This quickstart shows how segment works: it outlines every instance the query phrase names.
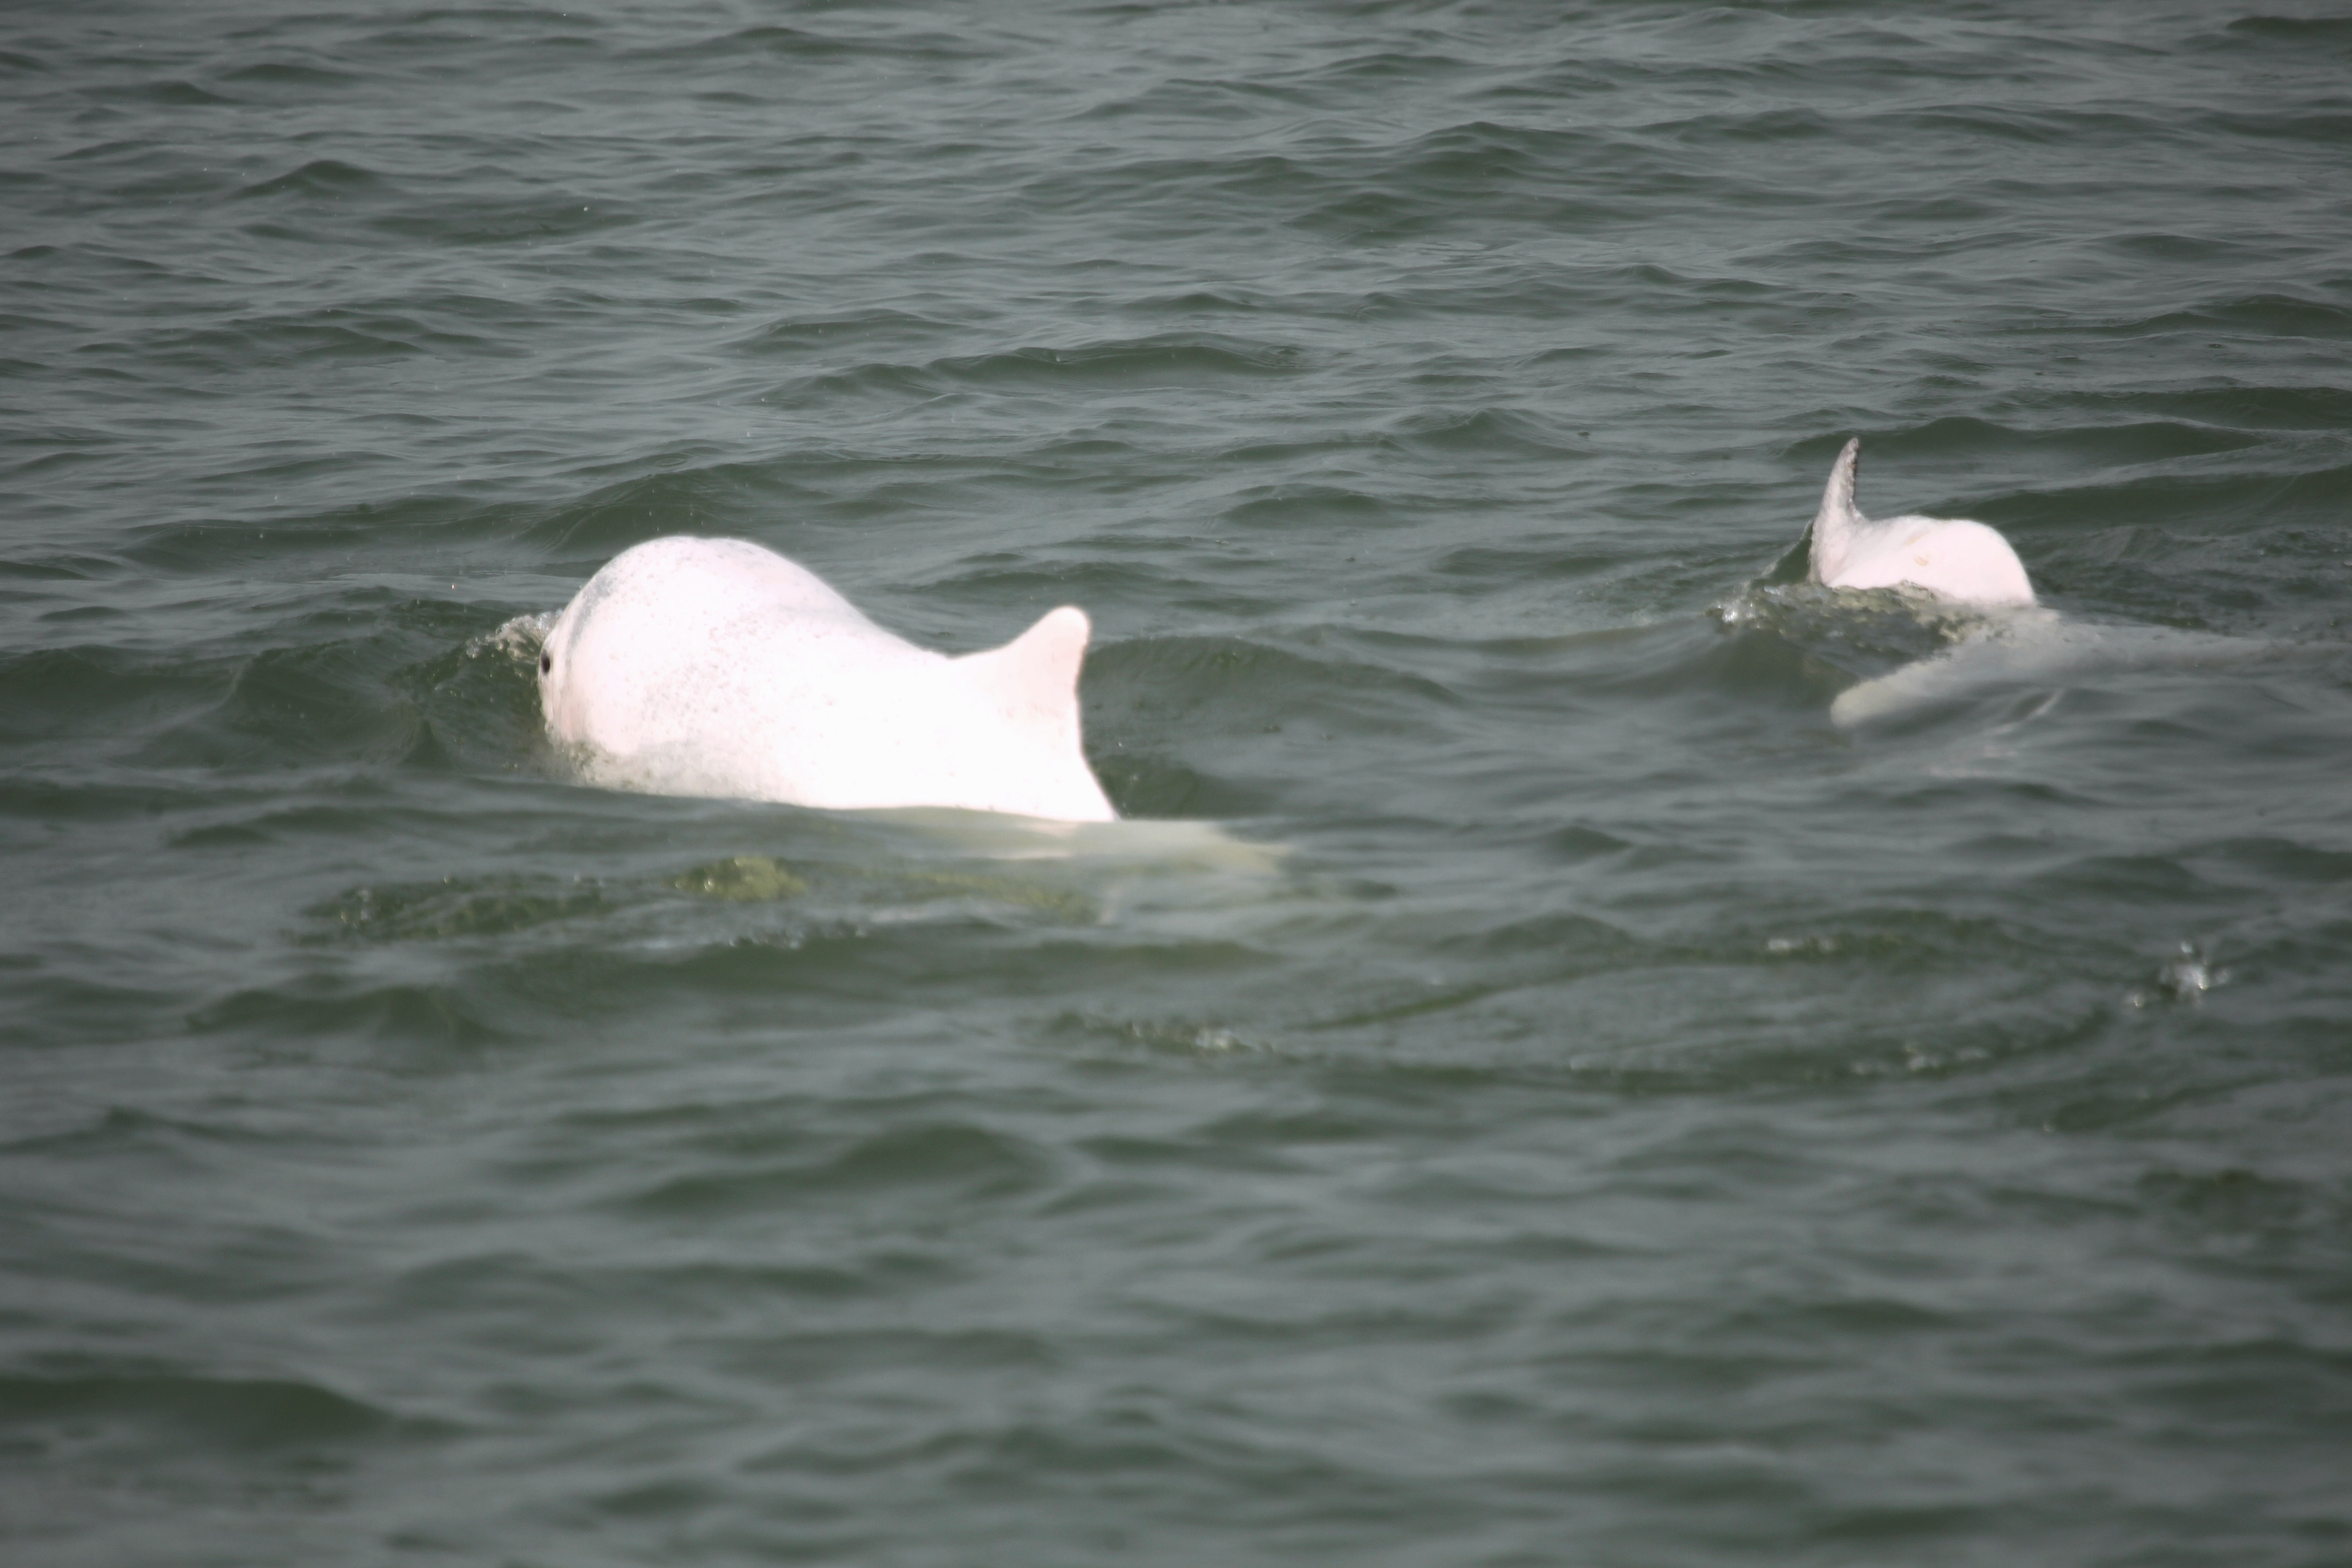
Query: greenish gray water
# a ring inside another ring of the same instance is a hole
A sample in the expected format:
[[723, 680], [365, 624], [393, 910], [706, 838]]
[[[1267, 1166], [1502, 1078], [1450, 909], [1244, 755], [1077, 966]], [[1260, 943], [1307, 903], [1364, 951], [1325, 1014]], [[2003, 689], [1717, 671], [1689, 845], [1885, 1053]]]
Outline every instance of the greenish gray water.
[[[2341, 1563], [2352, 1562], [2352, 817], [2343, 786], [2352, 556], [2352, 26], [2321, 5], [1608, 6], [672, 4], [387, 10], [96, 4], [0, 18], [0, 1534], [10, 1563]], [[568, 784], [541, 740], [528, 650], [498, 637], [635, 541], [683, 531], [752, 537], [812, 566], [900, 633], [955, 651], [996, 644], [1059, 602], [1089, 609], [1088, 750], [1130, 827], [1058, 853], [1001, 825], [611, 795]], [[2011, 535], [2068, 639], [1877, 723], [1839, 728], [1832, 699], [1943, 646], [1905, 606], [1766, 584], [1855, 432], [1867, 508], [1979, 516]]]

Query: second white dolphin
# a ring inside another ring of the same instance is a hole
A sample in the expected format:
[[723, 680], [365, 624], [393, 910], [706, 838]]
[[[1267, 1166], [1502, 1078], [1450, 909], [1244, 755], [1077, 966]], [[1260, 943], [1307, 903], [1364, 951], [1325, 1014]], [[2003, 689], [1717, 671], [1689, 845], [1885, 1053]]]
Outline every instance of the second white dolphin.
[[1057, 607], [1007, 646], [956, 658], [913, 646], [877, 626], [812, 572], [749, 541], [672, 537], [646, 542], [613, 559], [587, 583], [549, 629], [539, 663], [541, 702], [550, 734], [572, 752], [587, 782], [656, 793], [742, 797], [836, 809], [941, 805], [1077, 822], [1112, 821], [1117, 815], [1083, 756], [1076, 683], [1091, 627], [1077, 607]]
[[1833, 466], [1811, 535], [1811, 579], [1830, 587], [1862, 589], [1911, 585], [1948, 600], [1989, 605], [2031, 605], [2036, 602], [2031, 583], [2014, 550], [1999, 531], [1980, 522], [1961, 519], [1938, 519], [1911, 514], [1874, 521], [1864, 517], [1853, 498], [1860, 438], [1849, 440]]

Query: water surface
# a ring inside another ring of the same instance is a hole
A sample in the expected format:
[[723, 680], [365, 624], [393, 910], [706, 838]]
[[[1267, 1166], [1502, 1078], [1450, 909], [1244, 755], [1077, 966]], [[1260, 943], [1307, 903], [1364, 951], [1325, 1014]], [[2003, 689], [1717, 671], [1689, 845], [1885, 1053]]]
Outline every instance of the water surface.
[[[94, 3], [0, 20], [0, 1538], [23, 1563], [2341, 1563], [2352, 1560], [2352, 978], [2347, 575], [2352, 574], [2352, 26], [2317, 4], [2108, 8], [1463, 5], [860, 6], [738, 1], [422, 9]], [[1131, 826], [1058, 844], [1002, 823], [623, 795], [572, 784], [541, 737], [528, 647], [499, 628], [555, 608], [620, 549], [683, 531], [752, 538], [807, 563], [903, 636], [961, 653], [1076, 602], [1097, 626], [1083, 690], [1090, 756]], [[1834, 700], [1946, 646], [1934, 616], [1769, 582], [1854, 433], [1866, 509], [1976, 516], [2006, 531], [2066, 632], [2063, 646], [1854, 727]]]

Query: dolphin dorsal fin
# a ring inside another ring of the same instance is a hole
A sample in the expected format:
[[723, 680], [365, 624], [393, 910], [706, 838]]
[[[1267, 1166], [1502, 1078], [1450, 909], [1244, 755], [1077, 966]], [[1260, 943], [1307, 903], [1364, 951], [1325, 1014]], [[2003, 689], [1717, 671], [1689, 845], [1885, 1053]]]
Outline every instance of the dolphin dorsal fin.
[[1825, 583], [1843, 566], [1854, 530], [1867, 521], [1857, 507], [1854, 495], [1860, 441], [1857, 437], [1849, 440], [1833, 465], [1811, 531], [1811, 578]]
[[1077, 683], [1092, 628], [1085, 612], [1065, 605], [1049, 612], [1021, 637], [999, 648], [966, 656], [956, 663], [969, 671], [983, 712], [1007, 729], [999, 744], [976, 746], [976, 753], [994, 752], [1001, 763], [1009, 758], [1015, 781], [992, 798], [992, 809], [1076, 821], [1110, 821], [1118, 816], [1085, 759]]
[[1076, 685], [1090, 636], [1090, 623], [1085, 612], [1074, 606], [1062, 606], [1049, 612], [1020, 637], [1001, 647], [968, 657], [972, 668], [1009, 717], [1020, 724], [1066, 728], [1075, 743], [1077, 715]]

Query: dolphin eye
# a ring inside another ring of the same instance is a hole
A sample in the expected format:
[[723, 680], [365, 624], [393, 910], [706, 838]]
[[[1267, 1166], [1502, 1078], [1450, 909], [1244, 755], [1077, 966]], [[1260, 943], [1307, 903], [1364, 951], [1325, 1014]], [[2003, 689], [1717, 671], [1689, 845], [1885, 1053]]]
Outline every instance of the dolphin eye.
[[540, 663], [540, 670], [542, 676], [551, 672], [551, 655], [542, 652]]

